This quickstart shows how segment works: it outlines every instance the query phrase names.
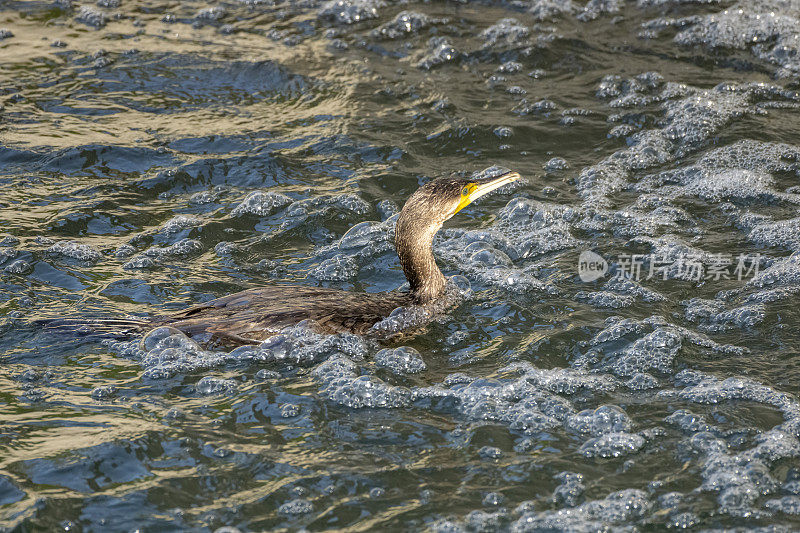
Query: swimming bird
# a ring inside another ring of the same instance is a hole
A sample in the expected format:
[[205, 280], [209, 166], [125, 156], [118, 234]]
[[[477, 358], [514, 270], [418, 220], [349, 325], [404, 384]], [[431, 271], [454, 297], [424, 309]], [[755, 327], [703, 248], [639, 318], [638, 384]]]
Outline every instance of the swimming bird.
[[[422, 186], [408, 198], [396, 221], [395, 234], [395, 248], [408, 284], [408, 290], [398, 290], [382, 293], [360, 293], [314, 286], [278, 285], [254, 288], [205, 302], [174, 313], [145, 320], [117, 320], [97, 321], [102, 325], [87, 323], [86, 327], [109, 331], [114, 328], [143, 332], [161, 326], [170, 326], [190, 335], [244, 344], [257, 343], [285, 328], [307, 320], [316, 328], [328, 333], [345, 332], [368, 334], [373, 325], [390, 315], [396, 308], [412, 306], [433, 307], [445, 292], [446, 280], [436, 263], [432, 248], [433, 239], [445, 222], [475, 200], [522, 177], [516, 172], [507, 172], [497, 176], [475, 179], [441, 177]], [[64, 325], [64, 321], [54, 321], [51, 325]]]

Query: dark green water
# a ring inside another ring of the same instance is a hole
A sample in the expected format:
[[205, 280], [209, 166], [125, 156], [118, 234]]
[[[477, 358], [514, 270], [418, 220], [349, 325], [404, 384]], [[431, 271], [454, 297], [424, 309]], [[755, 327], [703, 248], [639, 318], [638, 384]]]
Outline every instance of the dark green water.
[[[38, 1], [0, 1], [0, 180], [0, 355], [0, 527], [7, 530], [129, 531], [297, 529], [531, 531], [800, 528], [800, 313], [795, 305], [800, 288], [800, 3], [793, 1], [583, 0], [520, 0], [509, 2], [253, 1], [212, 2], [108, 1], [104, 5]], [[451, 173], [467, 175], [495, 165], [521, 171], [527, 182], [467, 208], [445, 226], [434, 246], [445, 275], [463, 275], [472, 289], [462, 305], [418, 335], [383, 344], [346, 335], [324, 338], [299, 328], [286, 333], [279, 343], [247, 352], [207, 352], [183, 338], [172, 349], [43, 332], [31, 320], [50, 317], [152, 316], [246, 288], [288, 282], [374, 292], [394, 289], [405, 282], [391, 246], [392, 216], [420, 183]], [[588, 249], [608, 260], [610, 272], [588, 283], [579, 277], [578, 256]], [[635, 253], [642, 276], [621, 281]]]

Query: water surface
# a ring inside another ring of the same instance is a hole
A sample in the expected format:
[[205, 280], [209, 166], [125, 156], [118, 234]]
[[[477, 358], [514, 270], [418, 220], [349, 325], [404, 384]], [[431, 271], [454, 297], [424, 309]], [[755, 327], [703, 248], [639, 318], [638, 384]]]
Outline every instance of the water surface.
[[[183, 2], [104, 0], [97, 2], [6, 1], [0, 7], [0, 229], [1, 399], [0, 527], [10, 530], [195, 530], [340, 529], [577, 531], [800, 527], [800, 373], [797, 296], [800, 291], [800, 39], [800, 4], [795, 0], [590, 0], [384, 2], [379, 0]], [[298, 283], [372, 292], [394, 289], [405, 282], [391, 245], [393, 216], [420, 183], [451, 173], [467, 176], [494, 165], [521, 171], [527, 182], [469, 207], [447, 224], [434, 245], [442, 269], [470, 291], [462, 305], [419, 335], [381, 344], [349, 335], [323, 337], [295, 328], [267, 347], [228, 353], [204, 350], [187, 339], [172, 339], [173, 346], [47, 333], [30, 324], [36, 318], [149, 316], [266, 283]], [[588, 249], [609, 261], [609, 273], [587, 283], [578, 274], [578, 256]], [[634, 253], [642, 266], [640, 279], [620, 279]], [[706, 275], [711, 264], [722, 265], [727, 275]], [[735, 274], [741, 256], [750, 268]]]

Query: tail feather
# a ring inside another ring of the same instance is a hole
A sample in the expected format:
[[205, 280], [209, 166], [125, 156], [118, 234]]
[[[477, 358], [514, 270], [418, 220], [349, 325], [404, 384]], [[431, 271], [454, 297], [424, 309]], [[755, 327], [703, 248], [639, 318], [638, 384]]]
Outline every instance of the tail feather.
[[36, 321], [36, 324], [47, 330], [90, 336], [98, 336], [116, 338], [123, 338], [146, 330], [151, 324], [150, 320], [129, 318], [121, 319], [68, 318], [60, 318], [58, 319], [45, 319]]

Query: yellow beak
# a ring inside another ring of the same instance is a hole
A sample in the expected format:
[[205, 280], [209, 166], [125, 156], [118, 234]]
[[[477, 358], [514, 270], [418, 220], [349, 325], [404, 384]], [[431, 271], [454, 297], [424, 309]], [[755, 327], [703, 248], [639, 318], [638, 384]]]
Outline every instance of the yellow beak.
[[517, 172], [512, 171], [495, 177], [485, 179], [478, 182], [471, 183], [464, 187], [461, 197], [454, 214], [458, 212], [477, 199], [503, 186], [521, 178], [521, 175]]

